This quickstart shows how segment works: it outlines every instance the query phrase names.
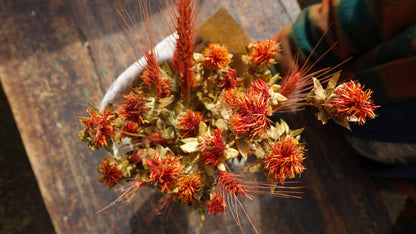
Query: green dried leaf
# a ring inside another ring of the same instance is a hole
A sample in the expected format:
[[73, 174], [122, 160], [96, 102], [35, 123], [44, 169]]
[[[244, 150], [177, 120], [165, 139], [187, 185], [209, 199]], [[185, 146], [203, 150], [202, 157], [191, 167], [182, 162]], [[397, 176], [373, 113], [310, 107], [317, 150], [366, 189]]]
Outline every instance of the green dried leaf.
[[194, 137], [191, 137], [182, 139], [180, 140], [184, 143], [197, 142], [198, 142], [198, 138]]
[[239, 138], [238, 140], [237, 138], [236, 145], [238, 150], [243, 158], [247, 160], [247, 158], [249, 150], [249, 145], [247, 140], [243, 138]]
[[239, 155], [239, 151], [235, 150], [237, 149], [231, 148], [229, 148], [225, 150], [226, 159], [231, 159], [237, 157]]
[[199, 143], [197, 142], [189, 142], [185, 144], [180, 146], [181, 149], [186, 153], [191, 153], [195, 152], [199, 150]]
[[328, 95], [332, 94], [332, 93], [334, 90], [336, 86], [340, 76], [340, 72], [335, 73], [329, 80], [328, 83], [326, 90], [326, 91]]
[[226, 121], [223, 119], [219, 119], [215, 122], [215, 126], [221, 130], [223, 132], [227, 131], [228, 130], [228, 126]]
[[224, 163], [219, 163], [217, 166], [218, 170], [222, 171], [226, 171], [226, 168]]
[[200, 53], [193, 53], [193, 59], [198, 63], [202, 62], [204, 60], [204, 56]]
[[175, 97], [176, 96], [173, 95], [169, 96], [159, 100], [159, 106], [160, 108], [164, 108], [171, 104], [174, 101]]
[[174, 127], [169, 127], [164, 131], [163, 131], [161, 136], [166, 139], [174, 139], [175, 137], [175, 132], [173, 128]]
[[[101, 113], [98, 108], [96, 108], [93, 104], [89, 103], [88, 104], [88, 109], [92, 111], [92, 113], [97, 114], [101, 114]], [[112, 107], [112, 104], [108, 104], [106, 108], [105, 108], [106, 110], [108, 106], [111, 105]]]
[[253, 152], [258, 159], [261, 159], [265, 158], [266, 154], [266, 153], [262, 147], [260, 143], [256, 142], [255, 142], [252, 147]]
[[279, 90], [281, 86], [276, 84], [275, 84], [278, 80], [282, 79], [282, 78], [278, 72], [277, 74], [273, 76], [270, 80], [268, 84], [271, 85], [272, 85], [272, 87], [276, 85], [278, 87], [280, 87], [276, 90], [273, 90], [275, 89], [272, 90], [277, 91]]
[[201, 136], [206, 134], [208, 130], [208, 125], [207, 127], [206, 123], [201, 121], [199, 124], [199, 131], [198, 131]]
[[304, 128], [299, 128], [301, 129], [291, 130], [289, 134], [289, 135], [293, 137], [295, 137], [301, 134], [304, 130]]

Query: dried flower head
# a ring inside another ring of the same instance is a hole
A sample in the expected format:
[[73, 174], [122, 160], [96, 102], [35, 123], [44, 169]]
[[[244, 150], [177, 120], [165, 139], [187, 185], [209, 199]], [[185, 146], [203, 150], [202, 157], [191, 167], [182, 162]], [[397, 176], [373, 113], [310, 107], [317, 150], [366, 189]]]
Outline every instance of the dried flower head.
[[240, 181], [229, 173], [224, 171], [219, 171], [217, 177], [217, 181], [218, 187], [227, 193], [236, 196], [240, 195], [245, 196], [249, 196], [247, 193], [246, 187], [240, 183]]
[[123, 95], [124, 99], [123, 104], [119, 107], [118, 111], [119, 115], [127, 119], [135, 122], [139, 124], [143, 124], [143, 115], [150, 109], [146, 106], [147, 102], [145, 96], [136, 89], [135, 89], [128, 95]]
[[129, 120], [128, 121], [127, 120], [123, 126], [122, 125], [121, 132], [121, 137], [131, 137], [133, 135], [138, 133], [139, 124], [136, 122]]
[[225, 198], [220, 194], [222, 193], [213, 193], [215, 194], [210, 194], [210, 200], [204, 203], [207, 209], [208, 214], [214, 214], [214, 216], [221, 213], [225, 211], [226, 207], [226, 205]]
[[208, 46], [203, 52], [203, 66], [208, 69], [217, 70], [224, 69], [222, 68], [228, 67], [228, 66], [231, 62], [232, 58], [232, 54], [229, 53], [227, 47], [212, 43], [208, 45]]
[[202, 116], [201, 116], [200, 112], [195, 112], [191, 109], [189, 109], [181, 115], [179, 120], [177, 124], [180, 129], [180, 132], [181, 136], [185, 138], [190, 137], [194, 137], [198, 135], [200, 122], [203, 122], [207, 120]]
[[302, 173], [304, 169], [303, 165], [304, 145], [300, 143], [292, 137], [288, 136], [279, 140], [273, 145], [269, 154], [264, 160], [265, 168], [269, 175], [271, 175], [274, 181], [280, 182], [284, 182], [286, 178], [293, 178], [297, 175]]
[[178, 179], [183, 170], [183, 166], [181, 163], [180, 157], [169, 153], [163, 157], [159, 156], [159, 153], [155, 152], [153, 159], [146, 159], [147, 166], [151, 169], [150, 170], [149, 180], [159, 186], [162, 192], [167, 192], [172, 190], [176, 185]]
[[87, 111], [90, 116], [89, 118], [81, 118], [80, 120], [84, 126], [84, 130], [80, 136], [81, 140], [89, 141], [89, 145], [91, 149], [97, 149], [104, 146], [108, 146], [108, 138], [114, 137], [115, 133], [115, 129], [114, 124], [115, 117], [113, 113], [106, 111], [102, 114], [94, 107], [90, 106]]
[[253, 66], [259, 66], [263, 65], [270, 66], [276, 63], [274, 59], [273, 59], [281, 49], [280, 45], [276, 42], [274, 40], [266, 39], [267, 40], [260, 41], [253, 44], [251, 50], [248, 55], [251, 62], [252, 62]]
[[98, 167], [98, 170], [102, 175], [99, 180], [101, 182], [111, 187], [115, 185], [120, 182], [123, 176], [123, 172], [117, 168], [118, 164], [119, 163], [111, 163], [109, 159], [105, 159]]
[[230, 68], [229, 70], [228, 68], [228, 72], [224, 73], [220, 82], [220, 86], [221, 88], [226, 90], [233, 89], [237, 87], [238, 87], [239, 81], [236, 76], [237, 76], [237, 70], [235, 69]]
[[245, 92], [235, 93], [235, 98], [230, 98], [225, 100], [230, 107], [235, 110], [236, 113], [231, 116], [229, 121], [232, 125], [232, 129], [239, 135], [247, 135], [252, 138], [257, 138], [269, 128], [270, 121], [267, 117], [271, 115], [270, 99], [265, 98], [262, 92], [257, 90], [252, 90]]
[[203, 141], [201, 145], [200, 144], [200, 149], [202, 152], [201, 156], [201, 160], [207, 165], [211, 165], [216, 166], [221, 162], [225, 161], [224, 151], [226, 147], [226, 146], [221, 135], [222, 131], [219, 129], [217, 129], [213, 131], [213, 135], [212, 136], [207, 134], [203, 139]]
[[336, 109], [330, 114], [340, 117], [344, 117], [348, 121], [352, 122], [356, 122], [361, 125], [365, 124], [367, 117], [374, 119], [377, 115], [373, 111], [380, 106], [374, 105], [372, 98], [371, 97], [372, 91], [368, 89], [364, 91], [364, 87], [359, 82], [353, 81], [348, 82], [340, 85], [335, 89], [334, 94], [333, 101], [323, 105], [330, 107], [334, 107]]
[[186, 204], [196, 200], [198, 196], [197, 192], [199, 188], [203, 186], [202, 182], [201, 181], [201, 176], [198, 174], [193, 174], [191, 175], [187, 175], [183, 176], [179, 179], [177, 184], [178, 190], [178, 191], [175, 195], [182, 203]]

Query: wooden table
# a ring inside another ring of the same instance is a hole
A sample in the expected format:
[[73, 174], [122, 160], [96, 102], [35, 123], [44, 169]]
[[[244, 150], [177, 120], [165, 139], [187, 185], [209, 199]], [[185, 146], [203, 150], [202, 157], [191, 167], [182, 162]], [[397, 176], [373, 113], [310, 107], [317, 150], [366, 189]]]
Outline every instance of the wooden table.
[[[79, 141], [77, 134], [82, 129], [75, 117], [86, 115], [87, 102], [97, 104], [115, 77], [134, 60], [129, 52], [128, 38], [121, 28], [116, 10], [125, 8], [139, 20], [137, 0], [90, 0], [86, 1], [42, 0], [0, 0], [0, 78], [11, 107], [43, 197], [56, 231], [60, 233], [232, 233], [240, 231], [231, 216], [208, 217], [205, 222], [200, 221], [197, 213], [186, 214], [186, 210], [180, 206], [174, 206], [170, 214], [156, 218], [149, 226], [142, 221], [154, 207], [160, 196], [147, 187], [130, 205], [115, 205], [99, 214], [95, 213], [114, 200], [117, 195], [98, 182], [97, 166], [101, 158], [107, 154], [103, 151], [91, 152], [84, 143]], [[302, 199], [282, 199], [260, 195], [255, 201], [245, 202], [250, 216], [261, 233], [387, 233], [391, 225], [374, 182], [360, 170], [355, 154], [331, 125], [322, 127], [312, 117], [311, 113], [306, 112], [287, 117], [294, 128], [308, 126], [303, 136], [307, 141], [308, 152], [306, 163], [307, 171], [301, 179], [306, 188]], [[296, 18], [299, 11], [295, 1], [268, 0], [245, 1], [223, 0], [222, 4], [242, 26], [253, 41], [263, 39], [271, 36]], [[166, 13], [166, 7], [152, 7], [154, 24], [163, 25], [159, 12]], [[154, 38], [157, 42], [169, 33], [166, 27], [155, 27]], [[211, 5], [205, 19], [220, 5], [220, 1], [202, 1], [202, 6]], [[252, 230], [246, 219], [242, 217], [242, 227], [250, 234]], [[138, 35], [141, 39], [146, 35]]]

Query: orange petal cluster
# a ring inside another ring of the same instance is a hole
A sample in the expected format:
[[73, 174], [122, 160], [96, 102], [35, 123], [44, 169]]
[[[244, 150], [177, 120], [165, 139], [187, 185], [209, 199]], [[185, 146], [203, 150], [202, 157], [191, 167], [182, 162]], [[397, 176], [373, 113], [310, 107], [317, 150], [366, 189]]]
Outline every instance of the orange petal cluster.
[[227, 47], [212, 43], [208, 45], [208, 47], [204, 49], [203, 54], [204, 59], [203, 62], [203, 66], [208, 69], [217, 70], [219, 70], [226, 67], [231, 63], [232, 57], [232, 56], [228, 51]]
[[206, 209], [207, 207], [208, 214], [214, 214], [214, 216], [221, 213], [225, 211], [226, 207], [226, 205], [225, 198], [219, 193], [214, 193], [216, 194], [211, 194], [211, 199], [205, 203]]
[[186, 112], [181, 115], [180, 119], [177, 124], [179, 127], [181, 136], [185, 138], [190, 137], [194, 137], [198, 135], [199, 133], [199, 126], [200, 122], [203, 122], [207, 120], [202, 116], [201, 116], [200, 112], [195, 112], [191, 109], [188, 109]]
[[368, 89], [364, 91], [364, 87], [358, 82], [354, 81], [350, 81], [337, 87], [334, 93], [336, 97], [332, 102], [324, 104], [327, 106], [336, 108], [335, 112], [330, 114], [343, 117], [348, 121], [356, 122], [361, 125], [365, 124], [367, 117], [374, 119], [377, 115], [373, 111], [380, 106], [375, 106], [371, 97], [372, 91]]
[[82, 122], [84, 125], [84, 134], [88, 132], [92, 135], [92, 143], [98, 147], [108, 146], [107, 137], [114, 137], [115, 134], [114, 123], [115, 116], [109, 112], [105, 112], [104, 114], [100, 114], [96, 113], [89, 109], [87, 111], [90, 116], [89, 118], [82, 118]]
[[200, 150], [202, 151], [201, 160], [207, 165], [211, 165], [216, 166], [221, 162], [225, 160], [224, 153], [226, 146], [221, 135], [222, 131], [219, 129], [217, 129], [213, 131], [213, 135], [206, 135], [203, 140], [202, 145], [201, 143]]
[[275, 180], [273, 181], [284, 182], [286, 178], [294, 178], [296, 174], [300, 174], [303, 172], [304, 168], [302, 164], [305, 149], [303, 144], [300, 143], [292, 137], [288, 136], [278, 141], [273, 145], [271, 150], [264, 160], [264, 167], [273, 178]]
[[101, 182], [111, 187], [120, 182], [121, 178], [122, 180], [123, 173], [121, 170], [117, 169], [118, 163], [116, 163], [113, 165], [110, 164], [109, 160], [105, 160], [98, 166], [98, 170], [102, 175], [102, 177], [100, 179]]
[[268, 64], [273, 57], [277, 55], [277, 53], [281, 51], [281, 48], [279, 44], [273, 40], [267, 39], [266, 40], [260, 41], [253, 44], [253, 50], [248, 54], [250, 58], [250, 60], [254, 66], [268, 65]]
[[179, 199], [182, 203], [186, 204], [196, 200], [198, 196], [197, 191], [199, 188], [203, 186], [202, 182], [201, 181], [201, 176], [197, 174], [193, 174], [191, 175], [187, 175], [180, 178], [177, 184], [178, 190], [179, 191], [175, 194]]
[[183, 170], [183, 166], [181, 163], [180, 157], [172, 154], [166, 155], [165, 157], [161, 158], [158, 153], [155, 153], [154, 158], [146, 160], [147, 166], [150, 167], [150, 174], [149, 176], [150, 180], [160, 187], [162, 192], [168, 192], [172, 190], [175, 186], [176, 182]]
[[118, 112], [121, 116], [127, 119], [135, 122], [139, 124], [143, 124], [143, 115], [150, 109], [145, 106], [147, 101], [144, 95], [140, 93], [130, 92], [130, 94], [128, 95], [123, 95], [124, 99], [123, 104], [119, 107]]
[[236, 113], [231, 116], [229, 121], [232, 125], [232, 129], [239, 135], [247, 135], [253, 139], [257, 138], [269, 128], [270, 121], [267, 116], [269, 116], [272, 114], [270, 106], [270, 99], [265, 98], [262, 92], [253, 89], [247, 92], [234, 92], [236, 93], [229, 92], [231, 95], [234, 94], [234, 97], [226, 98], [225, 101], [232, 109], [236, 110]]

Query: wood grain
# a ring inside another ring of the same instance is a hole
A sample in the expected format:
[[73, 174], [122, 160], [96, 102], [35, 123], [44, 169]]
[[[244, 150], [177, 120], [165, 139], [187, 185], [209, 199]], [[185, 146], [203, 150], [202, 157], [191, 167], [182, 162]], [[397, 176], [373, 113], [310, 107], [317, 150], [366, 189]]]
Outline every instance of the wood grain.
[[[92, 0], [88, 1], [40, 0], [0, 0], [0, 78], [11, 107], [42, 194], [56, 231], [62, 233], [232, 233], [240, 232], [232, 217], [209, 217], [203, 223], [195, 212], [187, 216], [185, 207], [174, 205], [170, 213], [157, 218], [149, 225], [144, 224], [144, 219], [158, 203], [160, 195], [153, 193], [150, 188], [145, 188], [129, 206], [117, 205], [97, 214], [95, 213], [113, 201], [118, 196], [97, 182], [98, 174], [96, 167], [102, 157], [107, 156], [104, 151], [91, 152], [77, 137], [80, 127], [75, 117], [84, 116], [87, 103], [98, 104], [104, 92], [118, 74], [134, 61], [128, 37], [123, 31], [116, 10], [126, 8], [140, 25], [136, 0]], [[302, 199], [280, 199], [262, 196], [254, 201], [243, 201], [258, 230], [263, 233], [387, 233], [391, 225], [374, 184], [368, 176], [361, 172], [353, 152], [332, 126], [321, 127], [308, 112], [288, 117], [296, 127], [308, 126], [305, 136], [309, 150], [306, 164], [307, 170], [302, 180], [307, 187]], [[221, 3], [254, 41], [270, 37], [288, 23], [294, 20], [299, 11], [295, 1], [277, 1], [267, 0], [245, 1], [230, 0], [212, 1], [201, 1], [202, 6], [210, 6], [203, 18], [207, 18]], [[163, 25], [163, 19], [158, 15], [167, 11], [166, 6], [159, 7], [152, 2], [152, 19], [156, 25]], [[169, 34], [168, 27], [155, 27], [153, 34], [155, 40], [159, 40]], [[252, 232], [249, 222], [243, 217], [240, 222], [247, 233]], [[143, 40], [147, 40], [146, 34], [136, 35]]]

